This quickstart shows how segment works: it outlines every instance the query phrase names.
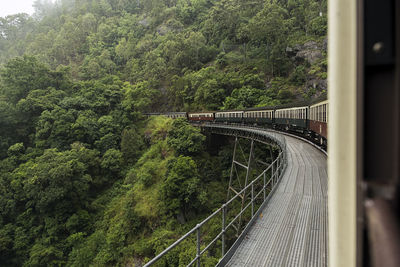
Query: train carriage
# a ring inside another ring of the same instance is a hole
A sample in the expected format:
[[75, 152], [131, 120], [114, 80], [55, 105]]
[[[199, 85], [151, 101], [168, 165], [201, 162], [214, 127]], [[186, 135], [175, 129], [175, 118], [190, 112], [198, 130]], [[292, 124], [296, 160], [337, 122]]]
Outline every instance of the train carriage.
[[294, 107], [290, 108], [278, 109], [275, 112], [274, 124], [276, 128], [281, 129], [288, 130], [292, 130], [296, 131], [303, 132], [307, 131], [308, 127], [308, 122], [307, 118], [308, 114], [308, 106], [304, 106], [300, 107]]
[[261, 125], [272, 125], [273, 121], [273, 116], [274, 110], [248, 110], [250, 111], [245, 111], [243, 115], [243, 121], [246, 123]]
[[326, 101], [320, 102], [318, 103], [310, 106], [309, 125], [310, 130], [313, 132], [313, 138], [317, 140], [318, 140], [321, 145], [326, 145], [327, 141], [327, 136], [328, 114], [328, 100], [324, 100]]
[[178, 118], [187, 118], [187, 113], [185, 112], [170, 112], [166, 113], [163, 115], [169, 118], [175, 119]]
[[238, 123], [241, 123], [243, 118], [243, 115], [244, 111], [223, 111], [219, 112], [216, 112], [215, 115], [215, 121], [218, 122]]
[[188, 113], [188, 120], [191, 121], [199, 121], [197, 122], [204, 121], [213, 121], [214, 119], [214, 113], [212, 112], [198, 112], [196, 113]]

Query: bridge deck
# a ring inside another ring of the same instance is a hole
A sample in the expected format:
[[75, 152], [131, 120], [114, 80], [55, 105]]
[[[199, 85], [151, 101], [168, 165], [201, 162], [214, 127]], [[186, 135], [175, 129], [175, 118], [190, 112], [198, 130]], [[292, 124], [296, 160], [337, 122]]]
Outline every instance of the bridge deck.
[[328, 220], [327, 199], [327, 183], [326, 156], [314, 147], [309, 144], [292, 137], [286, 136], [288, 155], [288, 164], [287, 169], [277, 189], [257, 220], [226, 266], [323, 266], [327, 266], [327, 244], [328, 240], [327, 227]]

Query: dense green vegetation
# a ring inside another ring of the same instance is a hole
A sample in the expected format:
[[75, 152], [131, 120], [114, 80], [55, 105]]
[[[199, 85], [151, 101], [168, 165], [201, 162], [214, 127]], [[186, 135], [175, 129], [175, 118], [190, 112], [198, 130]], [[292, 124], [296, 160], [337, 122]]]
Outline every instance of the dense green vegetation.
[[[18, 14], [0, 19], [0, 266], [45, 266], [62, 265], [79, 266], [140, 265], [145, 259], [153, 256], [202, 219], [225, 200], [230, 150], [229, 145], [216, 151], [209, 148], [203, 134], [183, 120], [172, 120], [160, 117], [147, 119], [144, 112], [230, 109], [281, 104], [316, 97], [326, 90], [326, 0], [134, 0], [59, 0], [54, 3], [43, 0], [36, 0], [34, 15]], [[192, 251], [189, 245], [176, 251], [165, 262], [173, 266], [182, 264]], [[207, 264], [216, 263], [212, 256]]]

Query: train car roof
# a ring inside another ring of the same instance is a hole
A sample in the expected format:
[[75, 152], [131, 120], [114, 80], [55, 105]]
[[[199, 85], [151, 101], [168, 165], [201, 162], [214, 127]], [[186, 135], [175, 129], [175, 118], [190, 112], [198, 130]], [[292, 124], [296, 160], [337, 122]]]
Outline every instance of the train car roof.
[[244, 112], [244, 109], [239, 109], [241, 110], [223, 110], [217, 111], [214, 113], [237, 113]]
[[245, 112], [249, 111], [249, 112], [253, 111], [266, 110], [270, 110], [272, 111], [276, 108], [274, 107], [269, 106], [265, 107], [256, 107], [244, 109], [244, 111], [247, 111]]
[[188, 112], [188, 114], [203, 114], [216, 113], [213, 111], [204, 111], [200, 112]]
[[325, 92], [318, 97], [312, 100], [303, 100], [291, 103], [280, 105], [276, 106], [275, 109], [283, 109], [301, 107], [310, 106], [327, 100], [327, 95]]

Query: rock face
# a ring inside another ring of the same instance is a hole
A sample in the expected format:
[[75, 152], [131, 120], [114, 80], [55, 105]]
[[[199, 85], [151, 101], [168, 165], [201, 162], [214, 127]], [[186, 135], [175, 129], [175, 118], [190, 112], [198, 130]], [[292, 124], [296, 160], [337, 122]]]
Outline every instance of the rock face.
[[309, 41], [301, 45], [296, 45], [293, 47], [287, 47], [286, 49], [286, 53], [295, 61], [299, 63], [306, 61], [310, 64], [312, 64], [319, 60], [323, 58], [322, 51], [324, 48], [324, 46], [320, 47], [315, 41]]
[[327, 81], [326, 79], [322, 79], [315, 78], [308, 80], [306, 83], [306, 88], [313, 88], [318, 90], [319, 91], [327, 90]]
[[[327, 51], [327, 37], [321, 44], [314, 41], [309, 41], [303, 44], [298, 44], [291, 47], [286, 47], [286, 53], [292, 60], [296, 65], [299, 65], [305, 63], [312, 65], [324, 58], [323, 53]], [[306, 81], [302, 87], [303, 92], [307, 94], [310, 93], [317, 97], [323, 92], [327, 92], [327, 80], [316, 74], [308, 74], [306, 80]]]

